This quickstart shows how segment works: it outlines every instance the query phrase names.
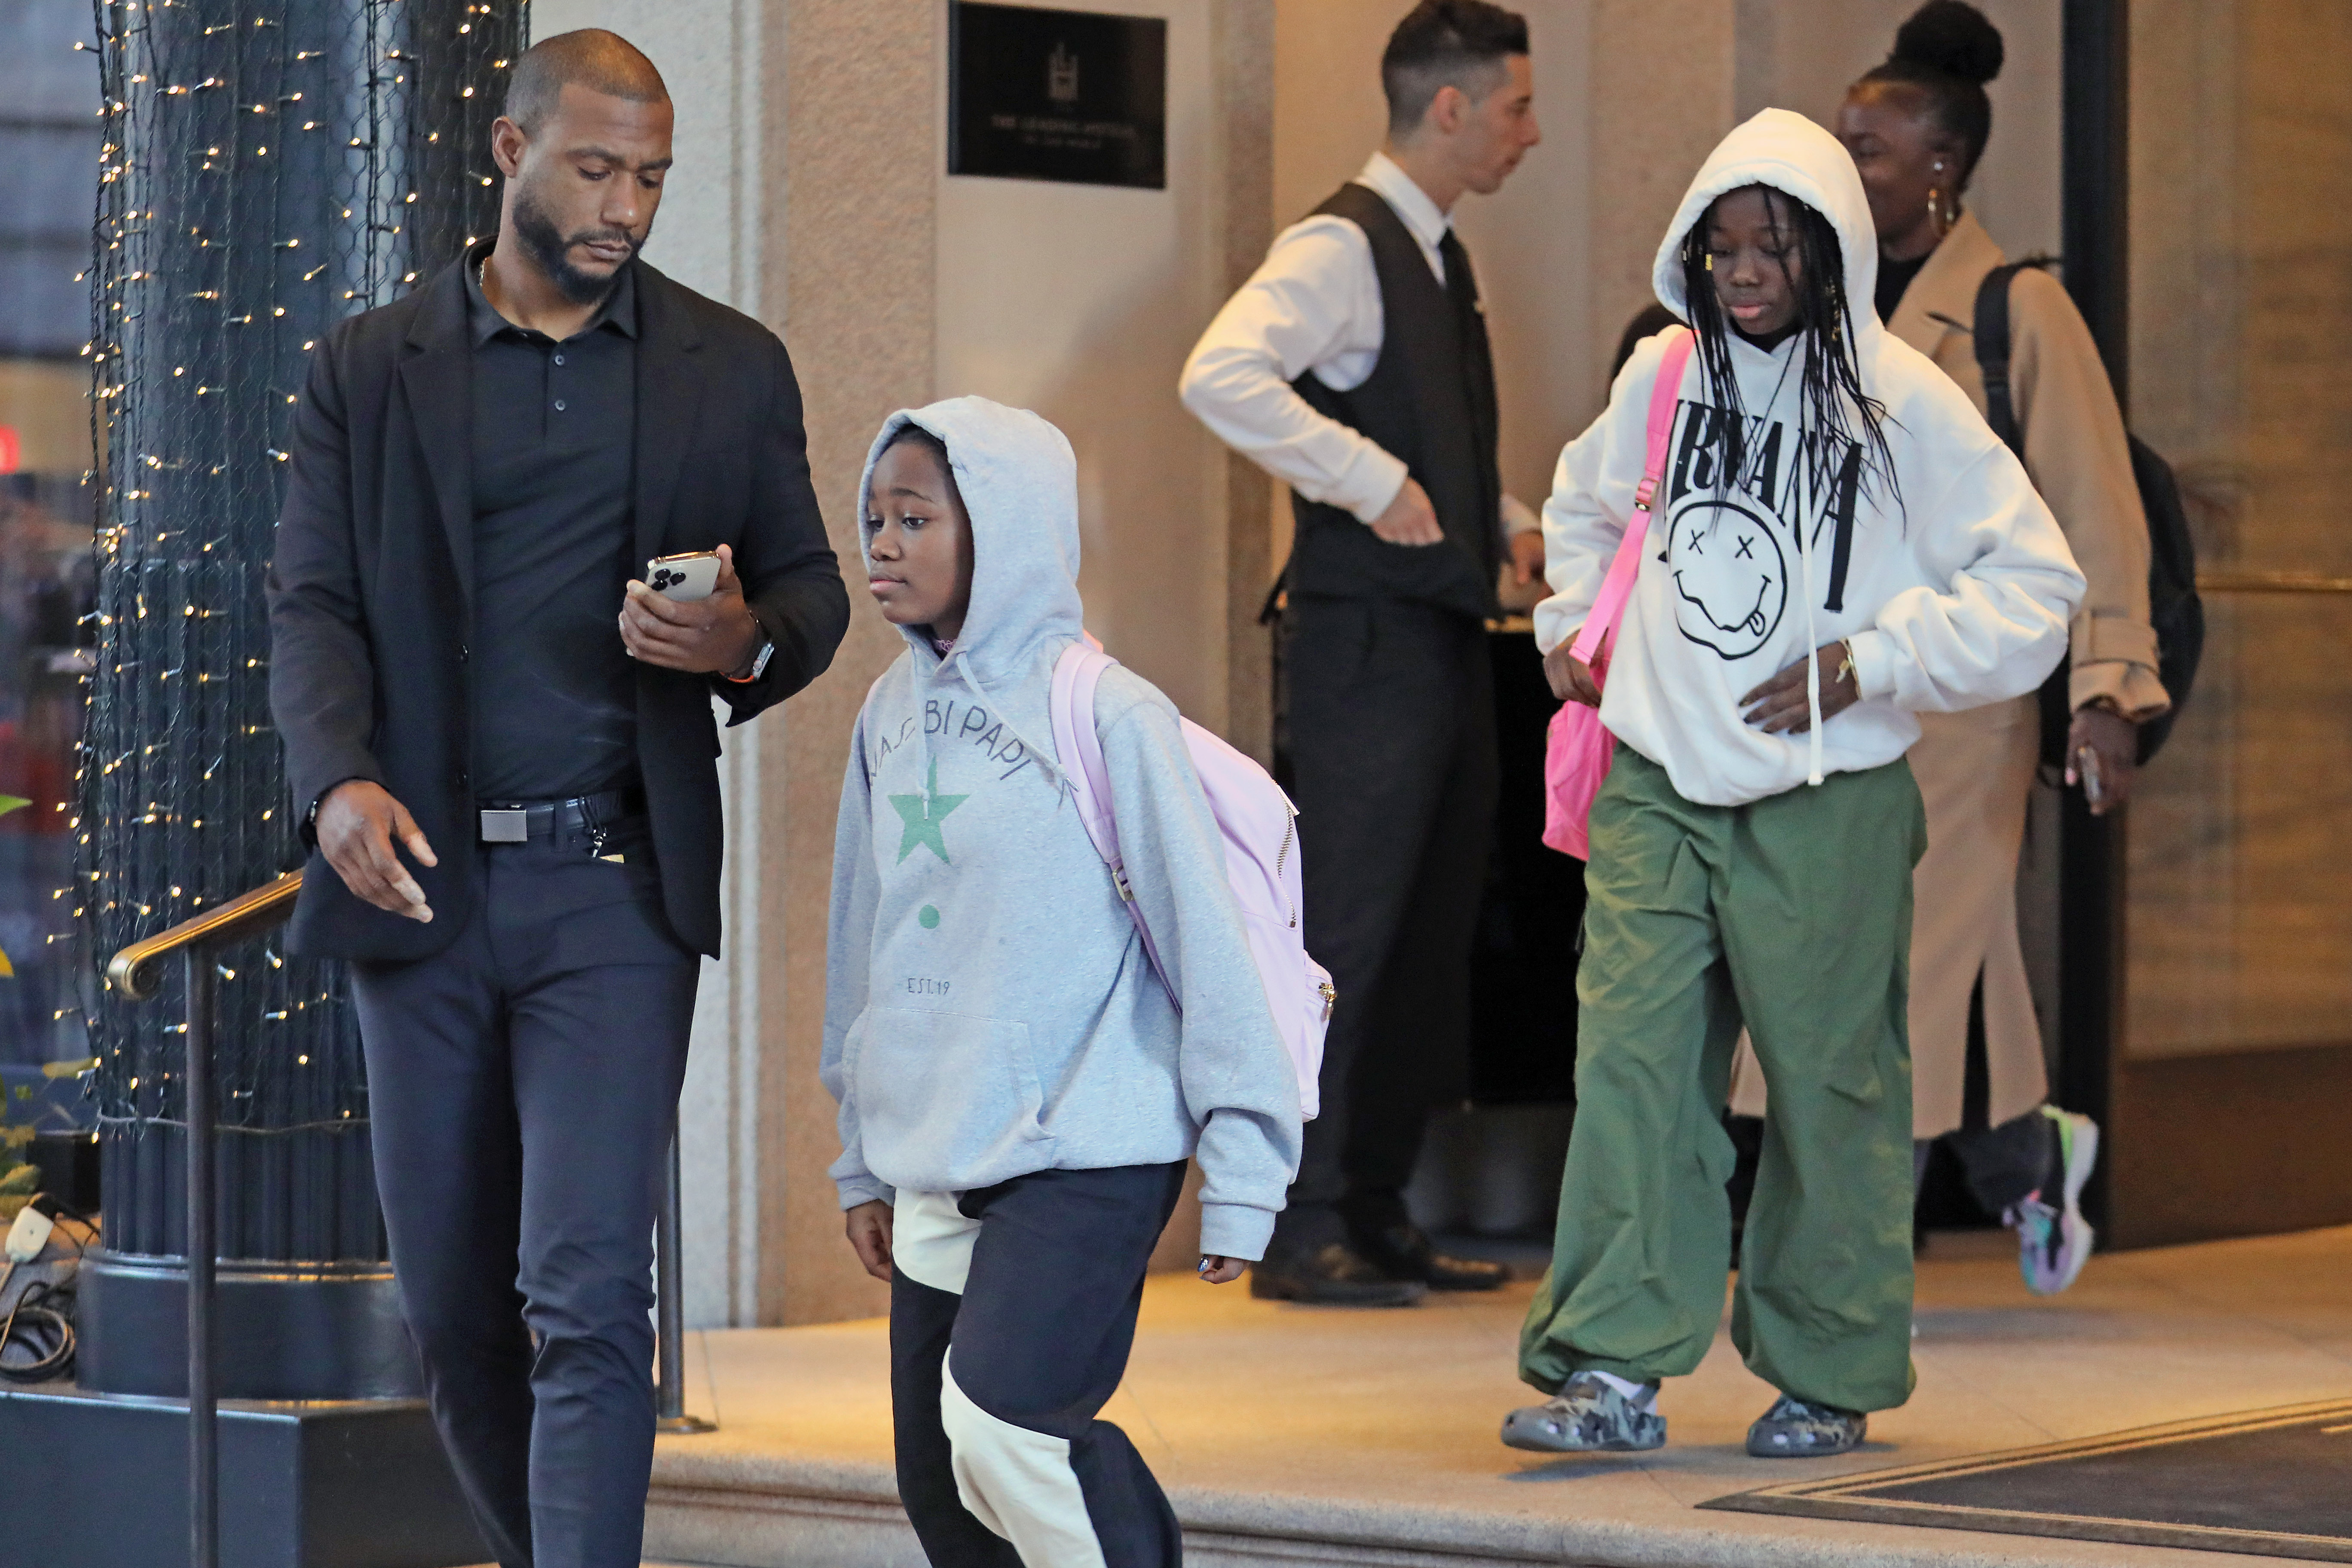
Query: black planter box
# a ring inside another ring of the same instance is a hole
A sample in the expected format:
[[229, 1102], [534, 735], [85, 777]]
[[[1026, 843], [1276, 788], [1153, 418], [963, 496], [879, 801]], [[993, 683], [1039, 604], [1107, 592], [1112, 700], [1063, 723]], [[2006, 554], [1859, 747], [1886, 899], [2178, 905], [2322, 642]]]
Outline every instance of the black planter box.
[[[423, 1403], [413, 1400], [223, 1404], [218, 1416], [221, 1568], [459, 1568], [488, 1560]], [[0, 1389], [0, 1453], [8, 1456], [5, 1561], [50, 1568], [183, 1568], [190, 1561], [186, 1484], [189, 1423], [184, 1402], [88, 1394], [69, 1384]]]

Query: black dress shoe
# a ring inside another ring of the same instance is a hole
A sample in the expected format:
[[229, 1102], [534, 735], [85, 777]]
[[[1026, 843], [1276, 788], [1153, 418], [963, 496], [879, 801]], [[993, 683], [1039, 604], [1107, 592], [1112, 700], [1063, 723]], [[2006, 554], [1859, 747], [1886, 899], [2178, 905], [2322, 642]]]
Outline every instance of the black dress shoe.
[[1431, 1237], [1416, 1225], [1405, 1221], [1377, 1226], [1358, 1226], [1353, 1238], [1364, 1258], [1391, 1277], [1425, 1283], [1430, 1289], [1442, 1291], [1483, 1291], [1499, 1289], [1510, 1279], [1507, 1268], [1500, 1263], [1455, 1258], [1437, 1250]]
[[1410, 1306], [1419, 1302], [1426, 1289], [1418, 1279], [1391, 1278], [1346, 1242], [1334, 1241], [1310, 1251], [1273, 1254], [1251, 1268], [1251, 1295], [1260, 1299], [1291, 1300], [1307, 1304], [1375, 1307]]

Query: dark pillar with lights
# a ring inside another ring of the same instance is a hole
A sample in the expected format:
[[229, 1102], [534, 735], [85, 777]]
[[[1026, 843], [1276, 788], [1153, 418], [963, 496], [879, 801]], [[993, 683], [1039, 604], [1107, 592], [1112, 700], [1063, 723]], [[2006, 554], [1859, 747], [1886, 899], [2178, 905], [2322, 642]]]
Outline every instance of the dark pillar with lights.
[[[106, 132], [97, 212], [91, 347], [103, 467], [97, 658], [79, 784], [79, 913], [98, 960], [301, 863], [266, 696], [269, 645], [262, 590], [286, 469], [289, 423], [312, 345], [338, 320], [401, 294], [497, 221], [488, 134], [527, 25], [523, 0], [180, 0], [169, 6], [102, 0], [97, 6]], [[338, 1398], [414, 1394], [417, 1376], [394, 1308], [370, 1166], [367, 1095], [356, 1029], [339, 973], [258, 942], [218, 966], [215, 1055], [221, 1392], [226, 1397]], [[180, 1328], [184, 1293], [183, 995], [176, 977], [162, 997], [137, 1005], [103, 993], [90, 1023], [99, 1068], [106, 1247], [84, 1275], [82, 1386], [117, 1393], [180, 1394], [184, 1385]]]

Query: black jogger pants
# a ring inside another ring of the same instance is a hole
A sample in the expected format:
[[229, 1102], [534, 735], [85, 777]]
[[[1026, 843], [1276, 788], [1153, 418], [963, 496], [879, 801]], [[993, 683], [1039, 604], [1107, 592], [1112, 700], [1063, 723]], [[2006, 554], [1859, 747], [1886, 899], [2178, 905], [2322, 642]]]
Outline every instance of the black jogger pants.
[[1181, 1191], [1186, 1165], [1174, 1164], [1041, 1172], [961, 1194], [900, 1192], [896, 1207], [890, 1337], [897, 1467], [901, 1499], [933, 1568], [1176, 1568], [1182, 1557], [1177, 1521], [1148, 1467], [1122, 1429], [1096, 1416], [1118, 1388], [1131, 1348], [1147, 1263]]

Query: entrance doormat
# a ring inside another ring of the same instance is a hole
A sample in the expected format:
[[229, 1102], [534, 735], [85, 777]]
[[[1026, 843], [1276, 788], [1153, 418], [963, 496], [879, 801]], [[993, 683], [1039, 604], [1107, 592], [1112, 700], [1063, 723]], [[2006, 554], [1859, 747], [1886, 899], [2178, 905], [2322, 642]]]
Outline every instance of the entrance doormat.
[[2331, 1401], [2179, 1423], [2006, 1452], [1782, 1485], [1717, 1498], [1699, 1505], [1707, 1509], [2183, 1548], [2352, 1563], [2352, 1401]]

